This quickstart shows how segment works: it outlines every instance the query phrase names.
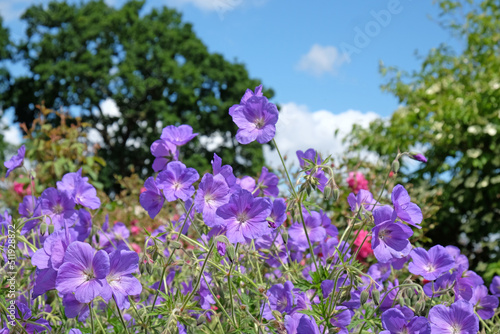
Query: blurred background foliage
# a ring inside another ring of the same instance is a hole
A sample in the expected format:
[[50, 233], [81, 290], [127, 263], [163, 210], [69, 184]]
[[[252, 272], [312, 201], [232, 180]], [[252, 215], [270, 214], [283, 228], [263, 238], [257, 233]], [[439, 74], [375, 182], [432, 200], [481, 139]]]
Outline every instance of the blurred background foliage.
[[[119, 9], [110, 7], [103, 1], [91, 1], [75, 5], [59, 1], [30, 7], [22, 17], [27, 24], [26, 39], [12, 44], [0, 17], [0, 99], [2, 109], [14, 108], [17, 121], [24, 123], [29, 159], [34, 161], [38, 174], [49, 187], [64, 173], [82, 169], [101, 193], [106, 210], [111, 210], [110, 219], [128, 223], [139, 220], [144, 227], [154, 224], [138, 206], [138, 198], [144, 179], [152, 174], [149, 147], [166, 125], [188, 123], [201, 135], [182, 149], [184, 162], [203, 173], [209, 170], [214, 151], [234, 167], [237, 173], [258, 176], [263, 162], [262, 145], [256, 144], [241, 146], [234, 139], [236, 127], [227, 113], [230, 106], [239, 102], [243, 91], [261, 83], [251, 78], [243, 64], [227, 61], [220, 54], [210, 53], [177, 11], [168, 8], [142, 13], [144, 1], [132, 0]], [[436, 244], [457, 245], [470, 257], [474, 268], [488, 277], [500, 273], [500, 214], [499, 207], [500, 188], [500, 2], [496, 0], [472, 1], [466, 0], [440, 1], [436, 3], [442, 10], [440, 24], [463, 42], [463, 49], [455, 51], [443, 44], [422, 57], [422, 68], [412, 73], [382, 65], [381, 72], [386, 79], [382, 89], [397, 97], [401, 105], [389, 120], [377, 119], [366, 129], [355, 126], [347, 139], [349, 148], [345, 157], [335, 159], [336, 179], [342, 190], [340, 200], [335, 203], [329, 198], [310, 198], [334, 214], [332, 220], [341, 227], [348, 212], [346, 197], [353, 190], [345, 181], [351, 171], [362, 171], [368, 181], [368, 188], [375, 193], [379, 190], [398, 151], [423, 151], [429, 161], [415, 170], [403, 161], [401, 172], [389, 178], [389, 189], [399, 182], [406, 185], [414, 202], [421, 206], [424, 214], [423, 228], [413, 240], [417, 246]], [[5, 60], [20, 62], [29, 69], [29, 75], [12, 78]], [[106, 113], [102, 108], [102, 102], [115, 100], [120, 114]], [[102, 136], [102, 145], [92, 146], [86, 137], [93, 129]], [[66, 112], [49, 112], [44, 106], [56, 110], [75, 110], [81, 118], [73, 118]], [[377, 163], [370, 162], [365, 153], [381, 157]], [[6, 150], [6, 145], [0, 137], [0, 159]], [[161, 219], [172, 220], [168, 208]], [[23, 191], [27, 192], [29, 180], [26, 176]], [[274, 92], [267, 88], [265, 95], [272, 98]], [[215, 140], [218, 135], [224, 140], [217, 146]], [[108, 194], [117, 200], [112, 204]]]
[[[130, 176], [134, 171], [144, 178], [152, 173], [149, 145], [160, 136], [162, 128], [168, 125], [190, 124], [201, 136], [183, 148], [183, 161], [201, 172], [207, 170], [214, 151], [232, 163], [238, 173], [256, 172], [263, 163], [262, 146], [256, 143], [240, 147], [234, 138], [236, 127], [230, 117], [225, 117], [230, 106], [237, 103], [245, 89], [259, 85], [260, 81], [250, 78], [243, 64], [227, 61], [220, 54], [210, 53], [193, 31], [191, 24], [183, 22], [180, 13], [166, 7], [146, 13], [141, 13], [145, 0], [131, 0], [118, 9], [109, 6], [102, 0], [76, 4], [52, 1], [47, 4], [31, 6], [21, 17], [27, 23], [26, 40], [10, 45], [9, 58], [25, 65], [29, 71], [28, 75], [10, 79], [6, 89], [0, 91], [3, 109], [14, 107], [17, 121], [24, 123], [29, 127], [39, 112], [35, 106], [43, 101], [50, 108], [73, 108], [81, 113], [82, 121], [89, 123], [103, 137], [99, 155], [107, 162], [99, 174], [99, 179], [107, 193], [116, 194], [120, 188], [113, 175]], [[106, 113], [101, 104], [109, 99], [116, 103], [119, 113]], [[2, 29], [0, 46], [8, 42]], [[268, 89], [264, 92], [269, 98], [273, 96], [272, 90]], [[223, 144], [217, 145], [216, 138], [221, 136]], [[212, 150], [205, 150], [208, 144]]]
[[371, 123], [367, 130], [355, 125], [348, 139], [351, 150], [374, 152], [386, 163], [390, 163], [398, 151], [416, 150], [425, 152], [429, 162], [417, 170], [403, 168], [401, 172], [404, 182], [413, 186], [412, 197], [417, 196], [416, 203], [427, 203], [439, 208], [425, 220], [426, 225], [432, 226], [428, 234], [433, 243], [457, 245], [471, 258], [473, 265], [481, 271], [488, 271], [488, 276], [499, 273], [500, 248], [498, 242], [500, 235], [500, 33], [500, 4], [499, 0], [471, 1], [441, 1], [437, 2], [442, 10], [441, 25], [463, 41], [464, 50], [453, 50], [444, 45], [432, 50], [423, 59], [420, 70], [408, 73], [396, 68], [381, 66], [381, 72], [388, 81], [381, 87], [398, 98], [401, 106], [389, 120], [380, 119]]

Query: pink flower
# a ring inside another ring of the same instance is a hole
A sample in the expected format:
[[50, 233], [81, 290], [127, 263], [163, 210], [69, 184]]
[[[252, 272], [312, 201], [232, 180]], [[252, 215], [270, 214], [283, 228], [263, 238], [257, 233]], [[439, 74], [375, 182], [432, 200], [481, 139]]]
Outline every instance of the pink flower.
[[365, 238], [369, 232], [364, 230], [360, 231], [358, 236], [354, 242], [354, 246], [355, 245], [359, 248], [360, 244], [362, 249], [359, 250], [358, 257], [357, 255], [358, 260], [362, 260], [373, 254], [373, 252], [371, 244], [371, 236], [368, 236], [366, 240], [362, 245], [361, 244]]
[[359, 190], [364, 189], [364, 190], [368, 190], [368, 182], [365, 178], [363, 174], [360, 172], [349, 172], [349, 176], [348, 176], [347, 180], [346, 180], [349, 186], [355, 194], [357, 194]]
[[131, 226], [130, 230], [131, 230], [132, 235], [138, 235], [141, 230], [140, 227], [136, 226]]
[[14, 180], [13, 184], [13, 188], [16, 193], [21, 196], [24, 194], [23, 184], [21, 183], [15, 182]]
[[134, 251], [139, 254], [143, 251], [142, 250], [141, 247], [137, 244], [135, 243], [131, 243], [131, 246]]

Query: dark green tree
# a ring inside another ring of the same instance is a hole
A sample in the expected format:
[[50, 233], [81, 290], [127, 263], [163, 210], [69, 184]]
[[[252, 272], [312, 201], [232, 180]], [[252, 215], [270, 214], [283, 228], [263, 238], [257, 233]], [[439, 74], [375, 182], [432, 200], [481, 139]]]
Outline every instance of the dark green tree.
[[[21, 18], [27, 23], [26, 39], [17, 46], [16, 58], [30, 69], [30, 75], [17, 78], [10, 88], [6, 104], [15, 108], [18, 121], [30, 124], [37, 112], [35, 105], [45, 101], [46, 107], [56, 108], [80, 107], [84, 119], [100, 132], [104, 143], [99, 153], [108, 163], [101, 173], [101, 180], [109, 191], [114, 184], [113, 174], [128, 175], [133, 171], [144, 177], [152, 173], [150, 166], [153, 160], [149, 151], [150, 144], [159, 137], [163, 126], [189, 124], [201, 136], [182, 148], [184, 163], [201, 171], [207, 171], [214, 152], [233, 165], [238, 173], [256, 173], [263, 162], [262, 146], [255, 143], [241, 147], [234, 139], [236, 128], [228, 114], [229, 107], [238, 102], [246, 89], [256, 87], [261, 82], [250, 78], [243, 64], [226, 61], [220, 54], [208, 52], [207, 48], [194, 33], [191, 24], [183, 22], [180, 13], [166, 7], [143, 14], [144, 0], [131, 0], [118, 10], [109, 6], [102, 0], [76, 5], [54, 1], [45, 6], [39, 5], [30, 7]], [[121, 115], [108, 115], [101, 108], [101, 103], [108, 99], [115, 101]], [[206, 150], [207, 143], [218, 136], [223, 138], [223, 143], [211, 151]], [[272, 97], [273, 92], [267, 89], [266, 96]]]
[[350, 137], [352, 148], [376, 152], [389, 164], [399, 149], [406, 151], [416, 147], [422, 147], [429, 162], [416, 172], [402, 169], [403, 181], [414, 184], [415, 194], [420, 194], [417, 203], [430, 202], [440, 207], [436, 214], [426, 219], [426, 224], [433, 227], [428, 234], [434, 243], [463, 246], [475, 263], [499, 260], [500, 251], [497, 241], [500, 226], [500, 0], [470, 1], [449, 1], [439, 0], [438, 4], [442, 10], [440, 23], [458, 38], [464, 46], [463, 50], [455, 51], [451, 48], [443, 45], [431, 51], [423, 60], [420, 70], [408, 74], [397, 69], [382, 67], [382, 73], [390, 79], [382, 88], [395, 95], [402, 105], [392, 116], [389, 122], [377, 120], [366, 129], [355, 127]]
[[[8, 89], [10, 81], [10, 74], [7, 68], [6, 62], [11, 59], [10, 48], [11, 45], [9, 35], [9, 31], [3, 24], [3, 19], [4, 18], [0, 17], [0, 109], [2, 112], [2, 117], [5, 110], [5, 106], [3, 102], [5, 98], [5, 94]], [[4, 161], [5, 157], [4, 155], [8, 145], [4, 142], [4, 135], [0, 132], [0, 161]], [[7, 126], [3, 124], [1, 126], [5, 128]]]

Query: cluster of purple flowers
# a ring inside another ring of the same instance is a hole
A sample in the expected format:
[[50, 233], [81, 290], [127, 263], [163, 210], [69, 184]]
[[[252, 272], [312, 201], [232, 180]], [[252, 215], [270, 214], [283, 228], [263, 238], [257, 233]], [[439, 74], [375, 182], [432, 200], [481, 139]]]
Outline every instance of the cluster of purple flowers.
[[[116, 307], [124, 326], [130, 325], [139, 333], [150, 325], [150, 319], [144, 320], [120, 312], [130, 308], [133, 301], [136, 314], [164, 320], [167, 327], [175, 324], [177, 333], [188, 333], [190, 324], [216, 320], [223, 330], [233, 324], [236, 331], [244, 332], [245, 321], [238, 321], [234, 312], [251, 315], [251, 323], [260, 332], [303, 334], [369, 332], [397, 334], [478, 333], [481, 323], [498, 316], [500, 277], [496, 276], [488, 289], [481, 277], [469, 268], [468, 259], [455, 247], [437, 245], [427, 249], [412, 246], [413, 227], [420, 229], [423, 218], [422, 211], [411, 199], [406, 189], [398, 184], [392, 190], [391, 197], [375, 199], [371, 191], [360, 189], [346, 198], [352, 213], [348, 229], [341, 237], [328, 212], [295, 198], [287, 202], [280, 194], [279, 177], [263, 166], [259, 177], [235, 177], [231, 165], [223, 165], [221, 157], [214, 153], [211, 172], [203, 175], [179, 161], [179, 148], [198, 136], [189, 125], [164, 127], [160, 138], [151, 145], [155, 175], [146, 180], [139, 201], [151, 219], [158, 216], [166, 202], [173, 202], [184, 211], [182, 215], [152, 231], [145, 240], [146, 253], [141, 257], [129, 247], [130, 232], [123, 223], [109, 224], [107, 216], [100, 230], [93, 223], [95, 212], [102, 206], [96, 191], [81, 171], [66, 174], [56, 185], [43, 191], [40, 197], [26, 196], [17, 208], [23, 224], [19, 232], [37, 251], [23, 245], [23, 253], [36, 268], [25, 299], [18, 301], [15, 318], [27, 333], [41, 333], [59, 325], [33, 313], [38, 305], [44, 305], [40, 312], [50, 313], [52, 308], [47, 301], [57, 293], [60, 298], [65, 316], [85, 323], [95, 309], [113, 311], [107, 306]], [[240, 103], [231, 107], [229, 113], [238, 127], [237, 140], [244, 145], [254, 141], [265, 144], [274, 138], [279, 110], [262, 94], [262, 85], [254, 90], [247, 90]], [[326, 188], [331, 180], [322, 168], [315, 168], [324, 162], [314, 149], [295, 152], [308, 181], [327, 196]], [[357, 253], [368, 236], [376, 262], [364, 272], [356, 258]], [[25, 151], [23, 146], [11, 160], [5, 163], [9, 173], [23, 164]], [[0, 220], [3, 238], [12, 222], [12, 217], [6, 213]], [[161, 275], [159, 281], [151, 268], [158, 256], [163, 257]], [[355, 226], [365, 240], [351, 244], [347, 240]], [[414, 280], [399, 283], [397, 272], [409, 272]], [[135, 277], [145, 266], [150, 275]], [[414, 159], [425, 162], [424, 155], [412, 153]], [[80, 329], [72, 328], [70, 334], [81, 334]], [[288, 212], [295, 212], [287, 223]], [[5, 326], [0, 333], [10, 333]], [[241, 302], [239, 309], [234, 307], [235, 302]]]

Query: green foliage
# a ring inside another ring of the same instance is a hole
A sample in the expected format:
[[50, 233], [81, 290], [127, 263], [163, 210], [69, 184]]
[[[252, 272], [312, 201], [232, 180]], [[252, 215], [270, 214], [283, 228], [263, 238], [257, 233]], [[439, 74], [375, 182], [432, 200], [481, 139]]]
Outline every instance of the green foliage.
[[[498, 1], [485, 0], [480, 3], [440, 0], [438, 4], [442, 10], [441, 24], [461, 39], [466, 46], [458, 53], [443, 45], [430, 51], [423, 61], [420, 70], [410, 74], [382, 66], [381, 73], [389, 78], [383, 89], [395, 95], [403, 106], [394, 113], [389, 122], [381, 119], [374, 121], [367, 130], [355, 125], [349, 139], [352, 149], [367, 150], [378, 153], [385, 163], [390, 163], [398, 149], [405, 152], [416, 146], [423, 146], [429, 162], [416, 172], [403, 168], [400, 172], [407, 182], [414, 185], [418, 203], [431, 202], [440, 209], [425, 219], [424, 224], [435, 226], [428, 234], [434, 243], [459, 245], [459, 236], [465, 232], [468, 239], [464, 244], [473, 262], [498, 260], [500, 250], [491, 237], [500, 230], [500, 210], [499, 206], [500, 180], [500, 62], [500, 6]], [[425, 216], [427, 209], [424, 205], [423, 210]], [[462, 11], [468, 12], [464, 17]], [[463, 22], [457, 19], [463, 17]]]
[[[144, 1], [132, 0], [119, 9], [108, 6], [103, 0], [76, 5], [53, 1], [46, 5], [31, 6], [22, 17], [27, 25], [27, 39], [16, 46], [16, 58], [28, 66], [31, 74], [16, 79], [10, 88], [6, 104], [15, 108], [18, 121], [30, 124], [36, 116], [34, 105], [42, 103], [54, 108], [76, 106], [82, 110], [84, 121], [88, 122], [100, 132], [104, 143], [99, 153], [108, 163], [99, 176], [108, 191], [119, 191], [113, 175], [129, 176], [135, 170], [143, 179], [151, 173], [149, 147], [154, 140], [158, 139], [164, 126], [185, 123], [192, 125], [195, 131], [208, 137], [209, 141], [220, 135], [225, 141], [213, 151], [208, 151], [198, 139], [184, 147], [182, 161], [202, 172], [208, 170], [214, 152], [232, 164], [238, 173], [256, 173], [263, 162], [262, 146], [255, 143], [240, 147], [234, 138], [236, 127], [227, 115], [228, 110], [247, 88], [254, 88], [260, 82], [250, 78], [243, 64], [226, 61], [220, 54], [210, 53], [193, 31], [191, 24], [183, 22], [180, 13], [167, 8], [154, 9], [147, 13], [143, 12]], [[108, 98], [116, 101], [121, 116], [104, 113], [100, 104]], [[271, 98], [274, 92], [267, 90], [265, 95]]]

